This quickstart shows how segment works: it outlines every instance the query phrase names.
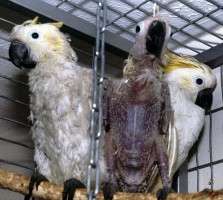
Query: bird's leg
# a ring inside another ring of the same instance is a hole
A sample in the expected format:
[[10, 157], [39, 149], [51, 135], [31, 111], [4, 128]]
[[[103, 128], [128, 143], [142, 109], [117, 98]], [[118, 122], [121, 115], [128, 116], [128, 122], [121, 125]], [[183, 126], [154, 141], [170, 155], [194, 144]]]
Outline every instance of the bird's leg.
[[170, 121], [172, 120], [173, 116], [173, 111], [171, 105], [170, 96], [170, 92], [169, 87], [167, 83], [162, 83], [161, 90], [161, 98], [165, 100], [162, 102], [162, 106], [161, 119], [162, 131], [161, 133], [166, 135], [168, 134]]
[[85, 185], [80, 181], [74, 178], [72, 178], [64, 182], [64, 190], [62, 195], [62, 199], [65, 200], [73, 200], [74, 194], [77, 188], [85, 188]]
[[[45, 177], [41, 174], [36, 171], [35, 171], [34, 175], [32, 175], [30, 180], [29, 187], [29, 193], [27, 196], [26, 194], [24, 200], [29, 200], [31, 198], [33, 189], [35, 184], [36, 184], [36, 190], [38, 190], [38, 187], [42, 181], [48, 181], [46, 177]], [[34, 196], [32, 199], [34, 200]]]
[[109, 120], [110, 116], [109, 111], [110, 106], [109, 103], [110, 101], [109, 92], [107, 91], [111, 90], [111, 85], [110, 80], [106, 80], [104, 84], [104, 88], [103, 103], [103, 123], [104, 129], [106, 133], [109, 132], [110, 128], [110, 120], [109, 122], [110, 118]]
[[160, 200], [166, 200], [168, 195], [170, 192], [174, 192], [172, 188], [171, 187], [171, 182], [169, 179], [169, 175], [168, 177], [169, 171], [169, 164], [168, 160], [167, 149], [166, 145], [162, 136], [160, 134], [160, 136], [156, 138], [156, 154], [159, 167], [161, 177], [162, 181], [163, 188], [159, 189], [157, 193], [157, 199]]
[[103, 191], [104, 197], [105, 200], [112, 200], [113, 198], [114, 193], [118, 191], [118, 187], [116, 175], [116, 169], [117, 165], [116, 164], [116, 160], [117, 148], [115, 142], [113, 138], [112, 132], [109, 132], [105, 134], [105, 143], [110, 145], [105, 145], [105, 160], [106, 158], [108, 176], [108, 180], [103, 187]]
[[159, 189], [156, 194], [158, 200], [166, 200], [169, 193], [173, 193], [174, 191], [171, 187], [165, 186], [162, 187], [164, 188]]
[[105, 186], [104, 184], [102, 191], [103, 189], [104, 200], [112, 200], [114, 195], [118, 190], [118, 188], [117, 181], [113, 181], [115, 180], [105, 183]]

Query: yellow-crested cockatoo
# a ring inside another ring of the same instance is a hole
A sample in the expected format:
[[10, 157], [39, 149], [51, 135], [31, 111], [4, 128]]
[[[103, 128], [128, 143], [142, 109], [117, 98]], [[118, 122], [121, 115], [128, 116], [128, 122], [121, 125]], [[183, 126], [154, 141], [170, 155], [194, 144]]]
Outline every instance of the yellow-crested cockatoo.
[[[165, 73], [163, 77], [164, 82], [168, 83], [170, 89], [171, 99], [171, 103], [174, 114], [173, 125], [174, 131], [176, 131], [177, 139], [177, 155], [175, 161], [172, 160], [171, 168], [169, 173], [171, 178], [188, 156], [189, 151], [198, 138], [204, 124], [205, 110], [210, 109], [212, 102], [212, 93], [216, 85], [216, 77], [210, 67], [204, 64], [199, 62], [195, 59], [191, 57], [184, 55], [178, 56], [168, 51], [167, 51], [166, 55], [168, 60], [166, 65], [162, 65]], [[174, 148], [175, 144], [171, 144], [170, 148]]]
[[[168, 144], [169, 168], [169, 177], [171, 181], [174, 174], [186, 159], [191, 148], [198, 138], [204, 124], [205, 110], [210, 109], [212, 102], [212, 93], [216, 85], [216, 78], [211, 68], [206, 65], [199, 62], [195, 59], [189, 56], [182, 55], [178, 56], [172, 53], [166, 49], [163, 56], [165, 57], [165, 63], [161, 65], [164, 70], [163, 81], [169, 85], [171, 100], [171, 105], [173, 112], [173, 116], [170, 120], [169, 134], [166, 140]], [[158, 168], [156, 166], [150, 178], [150, 184], [147, 190], [155, 192], [162, 186], [161, 178], [158, 175]], [[130, 58], [126, 60], [126, 64], [123, 70], [123, 75], [129, 77], [133, 71], [134, 67], [131, 56]]]
[[[93, 79], [92, 70], [78, 65], [76, 53], [73, 50], [70, 45], [68, 36], [62, 33], [59, 29], [62, 25], [61, 22], [38, 24], [36, 18], [25, 22], [21, 25], [16, 25], [11, 32], [11, 43], [9, 53], [12, 62], [18, 67], [30, 68], [28, 74], [29, 78], [30, 100], [30, 110], [31, 108], [30, 118], [33, 123], [31, 130], [31, 134], [35, 145], [34, 159], [37, 165], [37, 171], [48, 179], [49, 181], [60, 184], [65, 183], [64, 196], [65, 200], [68, 192], [70, 200], [73, 196], [71, 188], [84, 187], [87, 182], [87, 170], [89, 162], [90, 148], [90, 138], [89, 134], [90, 120], [91, 102], [93, 86]], [[100, 177], [100, 181], [106, 180], [106, 166], [103, 154], [103, 150], [101, 145], [99, 159]]]
[[162, 77], [162, 69], [160, 66], [163, 58], [162, 56], [164, 48], [170, 36], [170, 28], [169, 24], [158, 16], [155, 16], [144, 20], [136, 26], [136, 40], [131, 52], [132, 63], [134, 66], [132, 73], [120, 80], [109, 80], [106, 84], [104, 98], [105, 105], [104, 118], [104, 123], [106, 132], [105, 141], [105, 156], [107, 163], [109, 179], [107, 184], [103, 187], [104, 196], [106, 200], [113, 198], [113, 194], [118, 191], [131, 192], [147, 192], [148, 179], [155, 163], [158, 163], [163, 185], [163, 190], [157, 194], [160, 199], [165, 199], [170, 189], [168, 174], [169, 170], [168, 165], [167, 147], [164, 136], [168, 133], [169, 118], [171, 111], [170, 98], [168, 86], [161, 81]]

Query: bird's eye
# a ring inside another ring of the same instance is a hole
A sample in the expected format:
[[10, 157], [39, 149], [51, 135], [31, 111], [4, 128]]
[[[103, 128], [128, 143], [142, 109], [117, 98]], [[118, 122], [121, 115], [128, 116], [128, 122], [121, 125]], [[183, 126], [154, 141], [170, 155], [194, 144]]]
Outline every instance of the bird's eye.
[[137, 35], [143, 35], [145, 31], [145, 22], [143, 21], [141, 22], [140, 22], [136, 25], [135, 30], [135, 31]]
[[35, 32], [33, 33], [32, 34], [32, 38], [35, 39], [39, 38], [39, 34]]
[[136, 33], [139, 33], [140, 31], [140, 26], [138, 24], [136, 27]]
[[202, 85], [203, 84], [203, 80], [201, 78], [197, 78], [199, 79], [196, 79], [196, 83], [199, 85]]
[[199, 78], [196, 79], [196, 84], [198, 85], [202, 85], [203, 83], [203, 79]]

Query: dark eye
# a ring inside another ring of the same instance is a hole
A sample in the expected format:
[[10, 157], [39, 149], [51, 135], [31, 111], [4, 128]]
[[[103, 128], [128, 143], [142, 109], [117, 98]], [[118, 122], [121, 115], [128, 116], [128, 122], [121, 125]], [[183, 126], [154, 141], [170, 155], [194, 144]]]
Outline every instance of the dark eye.
[[140, 32], [140, 26], [138, 24], [136, 27], [136, 33]]
[[196, 79], [196, 83], [199, 85], [202, 85], [203, 84], [203, 80], [201, 78], [197, 78], [199, 79]]
[[32, 38], [37, 39], [39, 36], [39, 34], [35, 32], [33, 33], [32, 34]]

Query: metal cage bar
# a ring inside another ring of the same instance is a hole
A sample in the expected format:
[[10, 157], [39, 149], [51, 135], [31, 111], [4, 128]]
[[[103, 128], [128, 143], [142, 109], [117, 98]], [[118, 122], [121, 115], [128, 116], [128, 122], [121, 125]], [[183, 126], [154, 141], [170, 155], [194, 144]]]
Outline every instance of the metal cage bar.
[[19, 167], [33, 171], [34, 169], [35, 168], [31, 168], [22, 164], [20, 164], [15, 162], [7, 161], [9, 160], [0, 159], [0, 162], [11, 165]]
[[0, 140], [3, 141], [14, 144], [16, 144], [16, 145], [24, 147], [33, 151], [34, 149], [34, 148], [28, 145], [24, 144], [23, 143], [8, 139], [1, 137], [0, 136]]
[[[210, 163], [214, 162], [213, 161], [213, 157], [212, 155], [213, 151], [212, 148], [213, 150], [212, 145], [212, 113], [210, 113], [209, 116], [210, 123], [209, 128], [209, 151]], [[211, 183], [211, 188], [213, 191], [213, 165], [210, 165], [211, 174], [210, 185]]]

